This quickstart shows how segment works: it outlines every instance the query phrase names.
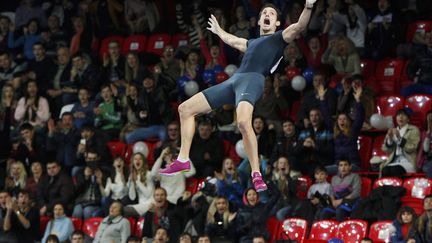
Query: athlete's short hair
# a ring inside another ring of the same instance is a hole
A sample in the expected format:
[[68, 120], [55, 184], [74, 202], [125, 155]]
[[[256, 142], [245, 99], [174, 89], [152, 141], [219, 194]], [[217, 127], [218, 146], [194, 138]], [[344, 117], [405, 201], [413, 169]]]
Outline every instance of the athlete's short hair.
[[261, 9], [259, 13], [259, 17], [261, 16], [262, 12], [264, 9], [269, 7], [272, 8], [276, 11], [277, 15], [277, 21], [280, 21], [281, 11], [276, 7], [277, 6], [271, 3], [266, 3]]

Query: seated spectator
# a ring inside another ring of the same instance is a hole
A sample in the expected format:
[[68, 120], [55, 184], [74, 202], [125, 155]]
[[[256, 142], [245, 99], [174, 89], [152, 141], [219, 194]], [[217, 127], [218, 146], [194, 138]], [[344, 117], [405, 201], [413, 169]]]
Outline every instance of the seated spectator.
[[[14, 119], [14, 111], [17, 103], [14, 97], [14, 90], [12, 86], [8, 84], [3, 86], [1, 93], [0, 110], [0, 137], [9, 138], [11, 137], [11, 129], [13, 129]], [[0, 142], [0, 161], [5, 160], [10, 156], [10, 152], [12, 147], [11, 139], [2, 139]]]
[[[19, 64], [14, 61], [11, 53], [7, 52], [1, 52], [0, 55], [0, 86], [3, 86], [6, 82], [11, 80], [14, 78], [14, 74], [23, 71], [26, 67], [25, 63], [23, 63]], [[1, 18], [0, 16], [0, 20], [1, 22]]]
[[[185, 76], [191, 80], [199, 81], [201, 80], [201, 76], [202, 68], [200, 65], [199, 61], [200, 55], [198, 50], [192, 49], [187, 55], [186, 60], [180, 65], [181, 69], [180, 77], [181, 76]], [[190, 41], [192, 42], [192, 38]]]
[[52, 234], [53, 235], [48, 235], [48, 237], [46, 239], [46, 243], [60, 243], [59, 239], [56, 235]]
[[338, 161], [338, 174], [332, 177], [331, 184], [333, 194], [330, 195], [331, 203], [330, 207], [324, 208], [320, 213], [320, 220], [329, 219], [334, 216], [336, 216], [336, 220], [340, 222], [345, 220], [349, 215], [357, 201], [360, 197], [361, 185], [361, 180], [359, 175], [352, 173], [352, 166], [351, 162], [347, 159], [342, 159]]
[[244, 6], [240, 5], [236, 7], [235, 12], [234, 20], [229, 28], [229, 33], [241, 38], [250, 39], [250, 21], [248, 21], [245, 11], [245, 10]]
[[220, 66], [224, 69], [227, 64], [226, 58], [224, 50], [224, 42], [221, 40], [217, 41], [219, 42], [214, 43], [210, 46], [208, 46], [204, 36], [201, 28], [198, 22], [195, 22], [195, 26], [198, 32], [198, 34], [200, 41], [200, 49], [205, 59], [205, 69], [213, 69], [216, 65]]
[[29, 80], [27, 83], [26, 93], [24, 97], [20, 98], [17, 105], [14, 116], [15, 120], [20, 124], [26, 123], [27, 122], [34, 126], [36, 130], [39, 130], [46, 126], [46, 122], [47, 122], [50, 116], [49, 105], [47, 100], [43, 97], [38, 94], [39, 89], [36, 80]]
[[122, 116], [126, 117], [127, 123], [122, 127], [120, 135], [120, 139], [121, 141], [125, 141], [125, 135], [128, 133], [132, 132], [140, 126], [140, 121], [136, 114], [138, 103], [138, 86], [132, 83], [133, 84], [128, 84], [127, 88], [126, 89], [126, 94], [121, 98], [121, 102], [120, 104], [122, 112]]
[[194, 176], [196, 172], [193, 163], [191, 163], [191, 167], [189, 171], [169, 176], [159, 173], [159, 171], [162, 167], [171, 165], [178, 154], [178, 148], [167, 147], [163, 149], [161, 154], [155, 162], [151, 170], [151, 176], [157, 181], [159, 181], [161, 187], [166, 189], [168, 197], [167, 198], [168, 201], [173, 204], [177, 204], [177, 200], [182, 196], [186, 188], [186, 179]]
[[327, 6], [325, 1], [317, 1], [317, 6], [312, 14], [308, 28], [313, 31], [318, 32], [328, 33], [330, 41], [331, 40], [345, 34], [345, 28], [344, 19], [347, 17], [342, 12], [342, 1], [338, 0], [327, 1]]
[[140, 237], [132, 235], [128, 237], [127, 242], [128, 243], [140, 243], [142, 242]]
[[402, 206], [399, 210], [395, 220], [393, 221], [392, 225], [394, 228], [394, 232], [391, 236], [391, 242], [406, 242], [408, 239], [408, 235], [416, 220], [417, 216], [415, 212], [411, 207], [407, 206]]
[[27, 172], [29, 172], [30, 166], [32, 162], [37, 161], [45, 161], [46, 155], [45, 157], [46, 148], [43, 142], [43, 138], [37, 134], [32, 125], [25, 123], [20, 126], [19, 130], [20, 134], [20, 140], [16, 147], [14, 147], [11, 152], [11, 158], [15, 159], [15, 160], [23, 162]]
[[181, 3], [177, 3], [176, 6], [176, 16], [177, 24], [181, 32], [186, 33], [188, 34], [189, 38], [190, 45], [193, 47], [199, 47], [199, 37], [196, 28], [193, 23], [195, 21], [199, 23], [202, 27], [203, 28], [205, 28], [205, 19], [201, 11], [198, 3], [194, 3], [193, 6], [193, 11], [191, 15], [186, 15], [190, 18], [190, 22], [189, 19], [185, 19], [184, 15], [184, 11]]
[[380, 164], [381, 177], [401, 176], [407, 173], [411, 173], [416, 172], [416, 162], [417, 150], [420, 139], [420, 134], [419, 130], [416, 126], [409, 124], [410, 115], [408, 109], [401, 109], [397, 111], [396, 118], [396, 123], [397, 127], [388, 129], [384, 142], [381, 148], [389, 155], [387, 160]]
[[315, 70], [323, 70], [323, 65], [321, 61], [322, 60], [322, 56], [327, 48], [328, 42], [328, 38], [327, 34], [318, 35], [314, 34], [310, 34], [304, 38], [300, 37], [296, 42], [301, 52], [304, 56], [307, 62], [307, 67], [311, 67]]
[[68, 218], [65, 214], [64, 208], [62, 204], [58, 203], [59, 204], [55, 204], [53, 212], [53, 219], [50, 220], [46, 226], [44, 235], [41, 242], [48, 242], [48, 240], [49, 236], [54, 235], [58, 238], [58, 242], [67, 242], [72, 234], [74, 230], [74, 226], [70, 218]]
[[427, 178], [432, 178], [432, 110], [429, 110], [426, 116], [426, 131], [422, 144], [420, 145], [423, 153], [422, 161], [423, 165], [422, 169], [426, 174]]
[[[84, 13], [80, 16], [73, 17], [72, 22], [74, 33], [70, 41], [70, 52], [72, 56], [80, 51], [90, 53], [92, 48], [93, 34], [91, 30], [91, 22], [89, 13]], [[86, 2], [80, 2], [80, 7], [84, 5], [87, 12], [88, 12], [88, 4], [86, 7]]]
[[[27, 60], [33, 60], [35, 57], [33, 53], [33, 44], [37, 43], [42, 41], [42, 37], [39, 33], [39, 22], [35, 19], [30, 19], [22, 29], [23, 35], [16, 38], [15, 30], [15, 24], [9, 24], [8, 45], [8, 49], [13, 49], [22, 47], [23, 49], [24, 55]], [[18, 28], [22, 28], [18, 25], [17, 26]]]
[[407, 243], [424, 242], [431, 242], [432, 240], [432, 236], [430, 233], [431, 223], [432, 223], [429, 219], [432, 215], [432, 195], [430, 194], [424, 197], [423, 201], [423, 205], [424, 213], [423, 213], [416, 219], [414, 223], [411, 227], [409, 232], [408, 237]]
[[108, 45], [108, 53], [103, 53], [103, 61], [102, 78], [111, 88], [117, 95], [117, 90], [121, 95], [125, 90], [124, 70], [125, 64], [125, 58], [120, 54], [121, 48], [120, 44], [116, 41], [111, 41]]
[[253, 237], [252, 242], [253, 243], [267, 243], [268, 241], [264, 235], [257, 235]]
[[56, 73], [55, 71], [57, 66], [51, 58], [46, 56], [46, 50], [43, 44], [39, 42], [33, 43], [33, 49], [34, 59], [29, 61], [28, 65], [28, 69], [35, 74], [35, 79], [37, 82], [39, 88], [39, 92], [45, 96], [48, 89]]
[[231, 203], [232, 207], [231, 209], [236, 209], [242, 205], [242, 195], [245, 188], [240, 182], [240, 179], [235, 165], [232, 159], [228, 157], [224, 159], [221, 173], [215, 170], [215, 178], [217, 179], [216, 186], [217, 192], [216, 190], [217, 195], [227, 198], [230, 203]]
[[310, 111], [307, 122], [310, 122], [309, 128], [302, 130], [299, 134], [298, 141], [294, 151], [293, 155], [297, 157], [296, 164], [292, 165], [293, 169], [299, 171], [303, 174], [312, 176], [315, 167], [320, 166], [326, 166], [334, 163], [334, 145], [332, 129], [331, 127], [327, 127], [324, 121], [321, 113], [319, 109], [315, 108]]
[[155, 232], [153, 237], [149, 239], [147, 237], [143, 237], [143, 241], [140, 243], [145, 242], [164, 243], [173, 242], [171, 241], [170, 240], [168, 230], [162, 227], [158, 227]]
[[131, 144], [141, 140], [156, 137], [162, 141], [166, 139], [166, 125], [173, 120], [174, 116], [172, 109], [170, 108], [164, 91], [162, 86], [157, 84], [153, 76], [148, 76], [142, 81], [143, 85], [143, 88], [138, 97], [138, 103], [135, 110], [135, 116], [139, 123], [139, 127], [127, 134], [125, 136], [126, 143]]
[[125, 80], [129, 86], [130, 85], [132, 84], [138, 86], [142, 85], [142, 80], [150, 75], [150, 73], [143, 64], [141, 64], [138, 54], [134, 52], [129, 52], [126, 57], [125, 68]]
[[5, 217], [8, 210], [6, 204], [7, 201], [8, 203], [8, 205], [11, 200], [11, 196], [9, 192], [2, 190], [0, 190], [0, 223], [2, 227], [0, 227], [0, 241], [5, 242], [14, 242], [15, 240], [15, 236], [12, 232], [3, 230], [3, 226]]
[[199, 235], [204, 233], [207, 214], [209, 203], [207, 200], [207, 196], [202, 192], [205, 190], [201, 190], [192, 195], [190, 191], [185, 191], [182, 198], [177, 202], [177, 206], [184, 212], [180, 216], [184, 218], [185, 226], [183, 231], [189, 234], [195, 242], [195, 240]]
[[261, 202], [259, 195], [253, 188], [246, 189], [243, 195], [243, 201], [244, 205], [238, 211], [236, 217], [234, 226], [236, 231], [236, 235], [240, 238], [240, 242], [252, 241], [254, 235], [261, 234], [266, 236], [266, 238], [269, 238], [269, 233], [266, 227], [266, 222], [270, 215], [270, 210], [278, 199], [279, 195], [278, 190], [274, 188], [272, 184], [268, 184], [269, 188], [270, 199], [265, 203]]
[[44, 43], [47, 49], [47, 55], [50, 57], [54, 57], [56, 54], [56, 50], [61, 47], [67, 48], [66, 47], [69, 43], [69, 36], [67, 32], [63, 29], [62, 28], [60, 21], [61, 21], [59, 17], [55, 14], [51, 14], [48, 18], [47, 22], [48, 26], [48, 29], [42, 32], [42, 35], [45, 35], [44, 40], [45, 38]]
[[180, 147], [180, 125], [178, 121], [171, 121], [167, 126], [166, 128], [167, 132], [167, 136], [165, 140], [160, 142], [162, 142], [162, 143], [160, 147], [155, 149], [154, 156], [158, 158], [160, 154], [163, 149], [167, 147]]
[[39, 240], [39, 214], [36, 208], [31, 206], [30, 201], [29, 193], [25, 191], [21, 191], [18, 195], [17, 201], [13, 200], [9, 197], [6, 202], [6, 207], [7, 211], [3, 221], [3, 229], [7, 234], [14, 235], [14, 240], [8, 242], [34, 242]]
[[318, 219], [320, 211], [325, 207], [330, 206], [329, 203], [331, 203], [329, 200], [331, 195], [333, 195], [331, 184], [327, 180], [328, 175], [327, 170], [323, 167], [316, 167], [314, 173], [315, 183], [311, 185], [307, 193], [306, 197], [312, 205], [314, 220]]
[[129, 198], [133, 201], [138, 203], [124, 207], [125, 216], [130, 217], [138, 217], [146, 213], [151, 206], [151, 199], [154, 189], [154, 184], [152, 178], [151, 173], [148, 169], [147, 161], [143, 154], [139, 153], [134, 153], [131, 158], [131, 168], [128, 182], [127, 183], [129, 190]]
[[158, 8], [158, 4], [155, 2], [145, 2], [129, 0], [124, 1], [124, 13], [127, 24], [129, 28], [130, 34], [148, 34], [153, 33], [158, 26], [161, 17]]
[[346, 36], [352, 41], [360, 56], [363, 56], [365, 44], [365, 38], [367, 26], [367, 17], [362, 7], [354, 0], [349, 0], [344, 2], [348, 5], [348, 12], [344, 22], [346, 27]]
[[38, 188], [44, 174], [42, 163], [38, 161], [34, 161], [31, 165], [31, 177], [29, 174], [26, 184], [25, 190], [29, 192], [32, 203], [35, 204], [37, 201]]
[[293, 154], [294, 149], [298, 141], [298, 133], [295, 126], [294, 121], [288, 118], [287, 120], [282, 121], [282, 127], [283, 133], [278, 136], [274, 145], [272, 153], [270, 157], [270, 163], [274, 162], [280, 157], [287, 157], [292, 164], [298, 164], [295, 162], [297, 159]]
[[72, 216], [78, 218], [86, 219], [88, 218], [97, 216], [97, 212], [100, 207], [100, 203], [102, 198], [101, 188], [103, 185], [103, 174], [99, 160], [98, 154], [94, 151], [89, 150], [86, 154], [86, 167], [78, 169], [75, 175], [76, 176], [75, 193], [76, 196]]
[[71, 212], [74, 195], [74, 188], [72, 187], [73, 183], [71, 177], [65, 173], [62, 172], [60, 163], [56, 161], [49, 161], [46, 166], [47, 168], [47, 175], [43, 177], [39, 184], [38, 193], [38, 202], [37, 204], [40, 209], [40, 216], [48, 215], [52, 215], [53, 208], [56, 203], [60, 203], [63, 205], [66, 212]]
[[2, 15], [0, 15], [0, 50], [6, 50], [8, 47], [8, 37], [11, 20], [8, 16]]
[[33, 18], [41, 22], [42, 26], [46, 26], [46, 17], [43, 9], [41, 4], [39, 2], [32, 0], [24, 0], [26, 1], [21, 1], [20, 7], [16, 8], [15, 21], [14, 21], [17, 27], [21, 27], [25, 25], [28, 21], [32, 20]]
[[203, 120], [198, 123], [198, 133], [195, 134], [191, 147], [190, 156], [190, 160], [193, 161], [194, 165], [196, 169], [196, 177], [202, 177], [213, 176], [215, 171], [219, 171], [221, 170], [224, 151], [223, 142], [213, 131], [213, 126], [209, 120]]
[[85, 235], [81, 230], [75, 230], [72, 234], [70, 238], [71, 243], [84, 243]]
[[[355, 119], [352, 121], [347, 113], [339, 113], [336, 118], [336, 122], [334, 123], [328, 111], [327, 103], [324, 101], [326, 91], [322, 85], [318, 91], [321, 104], [321, 112], [323, 115], [327, 127], [333, 127], [334, 135], [334, 160], [338, 161], [342, 158], [348, 158], [351, 164], [353, 171], [360, 171], [361, 159], [358, 150], [357, 142], [364, 120], [364, 109], [361, 102], [362, 90], [363, 90], [361, 86], [353, 86], [354, 97], [356, 102], [355, 112]], [[326, 167], [329, 174], [333, 175], [337, 173], [337, 165], [333, 164]]]
[[100, 157], [101, 162], [107, 167], [111, 167], [111, 155], [108, 148], [106, 144], [107, 140], [103, 134], [96, 130], [94, 126], [90, 124], [83, 126], [81, 130], [81, 136], [77, 151], [77, 166], [83, 166], [85, 161], [85, 153], [90, 150], [96, 151], [96, 152]]
[[208, 210], [207, 215], [207, 220], [205, 228], [205, 233], [208, 234], [213, 242], [232, 242], [235, 238], [235, 229], [233, 220], [235, 219], [236, 213], [230, 212], [228, 199], [222, 196], [216, 196], [213, 200]]
[[9, 166], [8, 174], [6, 178], [5, 179], [5, 187], [4, 189], [8, 191], [13, 198], [18, 198], [18, 194], [24, 189], [25, 189], [27, 180], [27, 173], [25, 168], [22, 162], [20, 161], [13, 161]]
[[328, 84], [327, 79], [325, 75], [321, 73], [316, 73], [313, 78], [313, 90], [310, 90], [305, 93], [298, 112], [296, 118], [297, 116], [297, 123], [303, 128], [309, 128], [311, 123], [309, 119], [310, 111], [314, 108], [320, 108], [320, 103], [318, 93], [318, 89], [322, 84], [327, 90], [325, 96], [325, 100], [327, 101], [329, 112], [332, 116], [336, 114], [337, 94], [332, 88], [328, 88]]
[[65, 90], [72, 94], [76, 94], [79, 88], [85, 88], [88, 90], [91, 97], [95, 97], [98, 92], [101, 85], [101, 81], [100, 72], [97, 67], [91, 64], [91, 62], [89, 58], [86, 54], [82, 52], [78, 52], [72, 56], [72, 67], [70, 75], [70, 80], [64, 84], [64, 87], [69, 89]]
[[297, 68], [301, 70], [305, 69], [307, 66], [307, 62], [301, 50], [297, 44], [296, 42], [291, 42], [285, 47], [284, 52], [283, 59], [282, 59], [280, 64], [278, 67], [276, 72], [281, 72], [282, 70], [286, 70], [289, 68]]
[[270, 156], [276, 139], [276, 135], [274, 130], [273, 130], [271, 125], [267, 125], [267, 123], [264, 117], [260, 116], [254, 116], [252, 123], [253, 129], [256, 135], [258, 144], [258, 155], [262, 158], [268, 159]]
[[104, 218], [99, 226], [95, 237], [93, 242], [96, 243], [109, 242], [113, 242], [126, 243], [128, 238], [131, 233], [130, 230], [131, 228], [128, 219], [123, 216], [123, 205], [119, 202], [116, 201], [111, 204], [108, 216]]
[[274, 78], [274, 83], [270, 76], [265, 79], [263, 94], [257, 101], [254, 108], [254, 116], [260, 116], [266, 119], [266, 123], [273, 127], [278, 134], [280, 134], [282, 130], [280, 115], [279, 114], [281, 111], [288, 110], [289, 106], [287, 101], [282, 93], [281, 86], [281, 81], [277, 73]]
[[129, 174], [126, 164], [122, 157], [117, 157], [113, 159], [113, 164], [111, 168], [111, 172], [107, 179], [105, 185], [101, 191], [103, 197], [102, 200], [102, 206], [105, 213], [108, 215], [109, 207], [113, 201], [120, 201], [124, 205], [129, 205], [130, 201], [128, 196], [129, 190], [127, 186], [127, 182]]
[[71, 111], [73, 115], [74, 119], [74, 125], [77, 129], [81, 129], [84, 125], [89, 124], [94, 124], [94, 115], [93, 111], [95, 107], [95, 104], [93, 100], [90, 100], [91, 94], [90, 96], [89, 90], [85, 87], [81, 87], [78, 91], [78, 102], [75, 102]]
[[96, 115], [95, 120], [95, 126], [106, 132], [111, 139], [117, 138], [123, 122], [121, 118], [121, 114], [115, 98], [113, 95], [112, 89], [108, 85], [103, 85], [100, 90], [101, 90], [101, 96], [103, 100], [94, 110], [94, 114]]
[[334, 68], [338, 74], [343, 74], [347, 75], [360, 74], [361, 72], [360, 62], [360, 58], [351, 40], [346, 37], [342, 36], [335, 39], [337, 40], [330, 41], [329, 46], [325, 52], [322, 57], [322, 63], [333, 65]]
[[71, 112], [67, 112], [62, 114], [61, 120], [56, 127], [53, 120], [51, 118], [48, 122], [47, 150], [47, 151], [53, 153], [54, 153], [57, 161], [61, 163], [64, 170], [71, 173], [71, 169], [76, 165], [76, 153], [79, 142], [80, 136], [79, 130], [74, 127], [73, 116]]
[[176, 209], [176, 206], [167, 201], [167, 193], [165, 189], [161, 187], [155, 189], [153, 195], [153, 199], [149, 209], [144, 215], [144, 221], [149, 223], [144, 224], [143, 231], [143, 237], [152, 238], [156, 233], [158, 228], [165, 228], [170, 238], [170, 242], [177, 242], [178, 238], [182, 231], [179, 214]]
[[401, 95], [406, 96], [419, 93], [426, 94], [432, 94], [432, 69], [429, 64], [432, 60], [432, 32], [425, 33], [425, 39], [426, 45], [422, 45], [422, 47], [417, 52], [413, 60], [408, 63], [407, 73], [410, 80], [415, 82], [407, 87], [406, 87], [401, 90]]
[[201, 235], [200, 235], [197, 240], [197, 243], [211, 243], [211, 240], [209, 236], [205, 234]]
[[183, 232], [179, 237], [179, 243], [192, 243], [192, 237], [189, 233]]

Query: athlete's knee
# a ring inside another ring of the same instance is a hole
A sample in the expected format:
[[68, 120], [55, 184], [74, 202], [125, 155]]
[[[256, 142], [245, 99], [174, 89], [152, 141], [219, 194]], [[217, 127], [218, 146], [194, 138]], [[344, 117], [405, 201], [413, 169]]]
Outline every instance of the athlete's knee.
[[181, 103], [178, 107], [178, 110], [180, 117], [187, 117], [192, 116], [194, 115], [192, 111], [193, 108], [191, 104], [189, 104], [191, 103], [186, 101], [186, 102]]
[[251, 121], [247, 119], [238, 119], [237, 122], [239, 130], [242, 134], [252, 129]]

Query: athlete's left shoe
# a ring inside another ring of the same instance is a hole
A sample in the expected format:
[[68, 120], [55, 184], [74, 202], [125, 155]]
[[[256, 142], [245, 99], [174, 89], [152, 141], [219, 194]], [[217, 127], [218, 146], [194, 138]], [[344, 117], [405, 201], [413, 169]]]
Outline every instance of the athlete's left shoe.
[[264, 191], [268, 189], [267, 186], [262, 178], [262, 176], [260, 172], [253, 172], [252, 176], [252, 180], [255, 190], [258, 192]]
[[177, 160], [173, 160], [175, 161], [169, 165], [168, 164], [166, 168], [160, 170], [159, 173], [162, 175], [171, 176], [177, 174], [181, 172], [186, 172], [190, 170], [191, 166], [191, 162], [189, 161], [185, 162], [181, 162]]

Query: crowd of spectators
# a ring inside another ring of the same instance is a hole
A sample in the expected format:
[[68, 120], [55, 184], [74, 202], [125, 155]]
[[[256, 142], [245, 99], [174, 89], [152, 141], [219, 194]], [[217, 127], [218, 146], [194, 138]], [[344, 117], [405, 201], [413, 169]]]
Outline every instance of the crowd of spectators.
[[[311, 223], [315, 220], [334, 218], [339, 221], [345, 220], [360, 202], [361, 180], [359, 174], [362, 163], [357, 144], [360, 132], [370, 130], [369, 118], [375, 111], [375, 97], [379, 95], [366, 86], [360, 63], [362, 59], [379, 60], [390, 57], [408, 58], [407, 75], [415, 83], [399, 91], [404, 96], [420, 93], [432, 95], [432, 32], [416, 33], [412, 41], [405, 44], [406, 29], [409, 23], [419, 20], [432, 20], [432, 10], [427, 0], [397, 1], [317, 0], [308, 29], [292, 43], [288, 43], [277, 71], [266, 78], [263, 95], [256, 105], [252, 124], [258, 140], [258, 152], [264, 177], [269, 186], [269, 191], [257, 193], [251, 186], [249, 164], [246, 157], [240, 164], [236, 156], [227, 157], [226, 148], [235, 146], [241, 137], [236, 126], [235, 108], [228, 104], [218, 110], [196, 117], [197, 128], [189, 154], [193, 165], [190, 171], [170, 177], [159, 174], [159, 169], [169, 165], [177, 155], [180, 143], [180, 128], [175, 107], [187, 98], [183, 82], [194, 79], [200, 90], [216, 84], [215, 72], [221, 72], [229, 64], [239, 65], [242, 55], [206, 31], [206, 19], [212, 13], [224, 29], [237, 36], [249, 39], [258, 37], [257, 15], [263, 2], [273, 2], [282, 12], [281, 27], [297, 22], [303, 6], [303, 1], [275, 1], [85, 0], [22, 0], [0, 2], [0, 233], [0, 242], [118, 242], [265, 242], [271, 238], [266, 227], [267, 218], [274, 216], [281, 221], [288, 217], [304, 217]], [[395, 119], [395, 127], [388, 129], [381, 149], [390, 156], [378, 166], [380, 175], [401, 177], [409, 173], [424, 171], [427, 177], [432, 177], [432, 111], [428, 112], [422, 128], [409, 123], [412, 112], [408, 109], [399, 109]], [[98, 50], [103, 39], [110, 36], [150, 35], [161, 32], [170, 34], [183, 33], [188, 36], [188, 44], [178, 46], [165, 44], [161, 55], [145, 52], [125, 52], [121, 42], [114, 40], [109, 42], [106, 50]], [[424, 199], [425, 215], [417, 215], [410, 207], [394, 212], [395, 241], [411, 239], [432, 241], [430, 217], [432, 206], [431, 196]], [[128, 156], [113, 156], [107, 144], [111, 141], [122, 142], [130, 146], [142, 140], [155, 144], [150, 156], [130, 151]], [[103, 217], [94, 239], [75, 229], [70, 216], [84, 220], [95, 217]], [[305, 70], [313, 70], [304, 91], [298, 92], [291, 87], [292, 71], [300, 74]], [[297, 197], [298, 180], [302, 175], [316, 179], [305, 199]], [[128, 217], [144, 218], [143, 235], [133, 236]], [[207, 179], [195, 195], [186, 190], [188, 178]], [[43, 233], [39, 232], [39, 219], [42, 215], [52, 217]]]

